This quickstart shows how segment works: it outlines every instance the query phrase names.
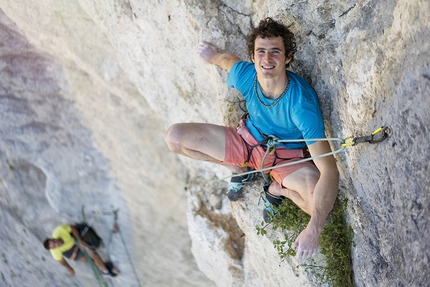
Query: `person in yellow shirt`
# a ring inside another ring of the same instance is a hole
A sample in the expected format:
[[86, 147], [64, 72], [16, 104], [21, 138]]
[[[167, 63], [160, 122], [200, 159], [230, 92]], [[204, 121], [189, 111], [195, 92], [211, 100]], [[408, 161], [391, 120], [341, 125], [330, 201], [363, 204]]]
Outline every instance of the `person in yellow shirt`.
[[[94, 262], [94, 263], [101, 271], [105, 275], [109, 275], [113, 277], [118, 275], [112, 271], [113, 266], [109, 264], [105, 264], [96, 251], [88, 247], [80, 236], [79, 230], [74, 226], [63, 224], [55, 228], [52, 234], [52, 238], [45, 239], [44, 243], [44, 247], [51, 252], [52, 257], [67, 269], [70, 276], [75, 276], [75, 271], [64, 258], [65, 257], [71, 260], [86, 262], [88, 262], [82, 251], [85, 251]], [[77, 240], [78, 246], [76, 243]]]

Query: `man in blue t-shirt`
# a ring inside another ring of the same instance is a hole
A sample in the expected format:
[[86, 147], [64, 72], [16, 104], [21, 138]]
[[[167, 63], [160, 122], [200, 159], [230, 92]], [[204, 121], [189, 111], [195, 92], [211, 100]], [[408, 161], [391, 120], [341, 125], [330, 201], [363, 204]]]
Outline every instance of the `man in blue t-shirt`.
[[[309, 152], [312, 157], [331, 152], [328, 141], [305, 140], [325, 137], [324, 126], [317, 96], [313, 88], [302, 78], [296, 74], [286, 70], [296, 51], [296, 45], [293, 33], [286, 27], [270, 18], [266, 18], [260, 22], [247, 38], [248, 52], [252, 62], [243, 62], [236, 55], [218, 52], [216, 48], [206, 43], [201, 43], [199, 53], [200, 57], [207, 62], [218, 66], [228, 71], [227, 84], [241, 92], [246, 102], [249, 116], [241, 121], [236, 129], [227, 127], [201, 123], [183, 123], [171, 125], [166, 134], [166, 143], [173, 152], [193, 158], [221, 164], [235, 173], [242, 173], [248, 171], [250, 167], [254, 169], [271, 168], [270, 175], [275, 181], [265, 187], [266, 201], [263, 213], [265, 220], [269, 221], [275, 214], [272, 207], [280, 204], [285, 197], [289, 198], [303, 210], [312, 216], [307, 226], [299, 235], [293, 244], [298, 258], [306, 258], [312, 256], [317, 252], [319, 239], [328, 213], [332, 210], [338, 189], [339, 175], [334, 157], [330, 156], [314, 158], [314, 162], [307, 161], [278, 168], [275, 167], [305, 158]], [[237, 200], [242, 192], [243, 183], [251, 178], [244, 176], [233, 176], [228, 191], [229, 200]], [[299, 140], [298, 142], [277, 144], [275, 152], [267, 154], [267, 139], [274, 137], [283, 140]]]

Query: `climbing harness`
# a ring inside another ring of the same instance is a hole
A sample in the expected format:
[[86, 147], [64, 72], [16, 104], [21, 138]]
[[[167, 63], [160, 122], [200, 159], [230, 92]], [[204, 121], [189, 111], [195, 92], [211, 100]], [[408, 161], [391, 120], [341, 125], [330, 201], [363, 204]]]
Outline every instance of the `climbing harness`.
[[314, 159], [336, 154], [344, 150], [346, 148], [341, 145], [341, 148], [331, 152], [312, 157], [303, 158], [303, 159], [274, 166], [266, 168], [264, 168], [265, 159], [269, 153], [274, 153], [278, 143], [293, 143], [311, 141], [338, 141], [342, 143], [345, 141], [339, 138], [321, 138], [305, 139], [285, 140], [281, 140], [273, 136], [269, 136], [271, 137], [267, 143], [267, 149], [262, 160], [260, 172], [267, 183], [268, 181], [265, 171], [267, 171], [282, 167], [288, 166], [304, 162], [313, 160]]
[[[378, 128], [368, 136], [355, 137], [351, 136], [344, 139], [340, 138], [321, 138], [299, 139], [282, 140], [272, 135], [267, 136], [255, 146], [262, 145], [267, 147], [267, 149], [262, 160], [261, 168], [245, 172], [227, 176], [219, 179], [205, 181], [208, 182], [216, 182], [228, 179], [234, 176], [242, 176], [259, 172], [261, 173], [266, 183], [270, 182], [265, 172], [271, 170], [296, 164], [336, 154], [342, 152], [349, 146], [354, 146], [358, 144], [367, 142], [372, 144], [381, 142], [388, 138], [392, 135], [392, 129], [388, 126], [382, 126]], [[327, 141], [338, 142], [340, 143], [339, 148], [333, 151], [315, 156], [305, 158], [295, 161], [264, 168], [264, 163], [268, 154], [275, 152], [277, 143], [290, 143], [305, 142], [307, 141]], [[352, 142], [347, 140], [352, 139]], [[250, 146], [252, 151], [253, 146]], [[250, 157], [248, 154], [248, 161]]]

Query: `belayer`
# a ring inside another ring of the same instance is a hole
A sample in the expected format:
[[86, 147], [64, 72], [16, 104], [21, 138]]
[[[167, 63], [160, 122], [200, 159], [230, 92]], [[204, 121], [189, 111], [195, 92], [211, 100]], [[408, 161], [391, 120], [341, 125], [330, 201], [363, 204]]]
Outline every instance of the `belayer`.
[[[311, 156], [313, 157], [331, 152], [328, 142], [311, 140], [306, 142], [278, 143], [275, 152], [264, 157], [267, 149], [267, 139], [273, 136], [281, 140], [302, 139], [316, 139], [325, 137], [324, 123], [316, 92], [303, 78], [287, 69], [293, 58], [296, 51], [296, 44], [293, 33], [284, 25], [267, 17], [256, 26], [247, 38], [248, 52], [251, 62], [243, 61], [235, 55], [228, 53], [221, 53], [213, 46], [204, 42], [200, 44], [199, 55], [206, 63], [214, 64], [229, 72], [227, 78], [227, 85], [241, 92], [246, 102], [249, 117], [240, 121], [238, 128], [233, 128], [204, 123], [180, 123], [172, 125], [167, 131], [165, 138], [167, 145], [171, 151], [191, 158], [220, 164], [232, 171], [233, 175], [227, 191], [228, 198], [233, 201], [240, 197], [243, 184], [252, 179], [252, 176], [233, 176], [251, 169], [260, 169], [264, 158], [264, 167], [268, 168], [295, 161]], [[296, 250], [297, 258], [307, 258], [317, 253], [319, 239], [327, 217], [333, 207], [338, 191], [339, 175], [333, 155], [270, 170], [270, 177], [275, 180], [264, 188], [266, 201], [263, 215], [267, 223], [276, 213], [272, 207], [280, 204], [284, 198], [289, 198], [312, 217], [307, 226], [298, 236], [292, 246]]]
[[86, 262], [88, 261], [84, 253], [85, 252], [103, 274], [115, 277], [118, 275], [114, 272], [114, 266], [110, 263], [105, 263], [100, 257], [95, 249], [97, 246], [89, 246], [89, 244], [85, 242], [82, 231], [90, 233], [97, 239], [98, 236], [95, 233], [92, 228], [85, 225], [77, 225], [73, 226], [65, 224], [61, 224], [55, 228], [52, 234], [52, 238], [48, 238], [44, 240], [44, 247], [51, 252], [52, 257], [68, 270], [69, 276], [75, 276], [75, 271], [64, 258], [65, 257], [71, 260]]

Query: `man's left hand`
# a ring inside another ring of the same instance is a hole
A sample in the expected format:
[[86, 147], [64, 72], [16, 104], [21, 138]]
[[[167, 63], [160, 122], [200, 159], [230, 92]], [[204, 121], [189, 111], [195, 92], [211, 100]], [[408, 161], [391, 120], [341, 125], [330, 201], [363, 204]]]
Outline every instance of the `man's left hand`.
[[319, 235], [316, 231], [312, 231], [309, 227], [306, 227], [299, 235], [296, 239], [294, 243], [292, 244], [292, 248], [296, 250], [296, 257], [299, 259], [305, 259], [314, 255], [318, 252], [318, 249]]

